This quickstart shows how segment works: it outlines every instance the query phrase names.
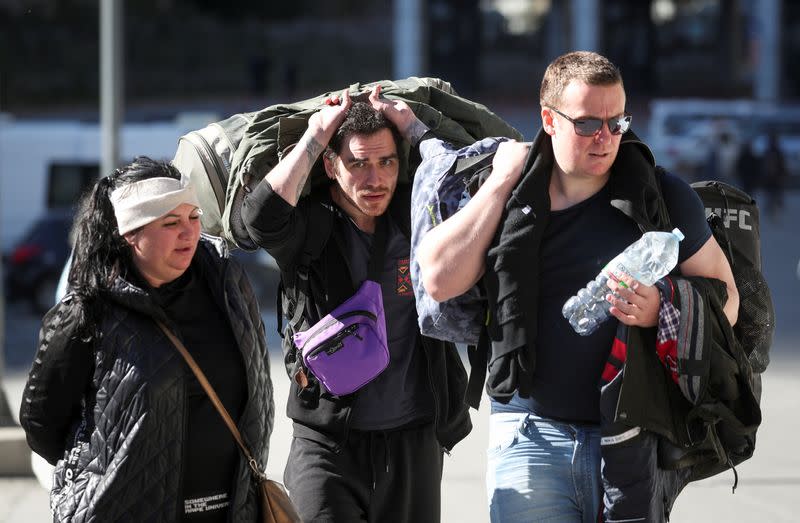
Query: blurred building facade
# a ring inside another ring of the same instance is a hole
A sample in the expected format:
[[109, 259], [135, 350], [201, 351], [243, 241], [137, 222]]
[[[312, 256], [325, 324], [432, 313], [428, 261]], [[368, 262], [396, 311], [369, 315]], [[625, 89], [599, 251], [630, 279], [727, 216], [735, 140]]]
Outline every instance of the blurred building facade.
[[[504, 98], [534, 100], [543, 69], [554, 56], [571, 49], [594, 49], [607, 55], [622, 68], [631, 97], [705, 96], [719, 98], [750, 97], [768, 100], [800, 99], [800, 78], [791, 65], [800, 62], [800, 2], [789, 0], [395, 0], [383, 2], [352, 0], [273, 2], [251, 0], [223, 3], [206, 0], [140, 0], [125, 3], [125, 88], [127, 104], [150, 101], [183, 104], [198, 100], [240, 100], [249, 105], [298, 98], [357, 82], [393, 77], [396, 42], [409, 42], [392, 37], [393, 31], [417, 31], [409, 50], [417, 74], [445, 77], [461, 92], [486, 99]], [[0, 112], [23, 113], [60, 106], [96, 105], [98, 94], [98, 0], [0, 0]]]

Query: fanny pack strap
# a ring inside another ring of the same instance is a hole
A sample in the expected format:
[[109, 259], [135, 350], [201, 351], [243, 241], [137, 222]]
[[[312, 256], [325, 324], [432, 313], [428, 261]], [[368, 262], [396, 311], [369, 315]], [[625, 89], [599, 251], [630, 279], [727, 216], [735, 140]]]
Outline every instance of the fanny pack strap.
[[383, 265], [387, 241], [389, 224], [386, 213], [378, 217], [369, 252], [369, 260], [367, 274], [367, 279], [374, 281], [379, 282], [381, 272], [383, 271]]
[[[388, 221], [387, 214], [385, 213], [377, 219], [375, 232], [373, 236], [369, 252], [369, 259], [367, 275], [367, 279], [378, 282], [383, 268], [383, 264], [388, 234]], [[304, 286], [306, 292], [296, 292], [296, 300], [293, 317], [288, 320], [293, 329], [297, 328], [306, 309], [307, 295], [310, 291], [308, 287], [309, 269], [310, 262], [312, 258], [308, 253], [303, 253], [303, 260], [297, 268], [297, 272], [298, 284]], [[283, 294], [281, 281], [277, 293], [276, 313], [278, 334], [283, 338], [283, 329], [282, 298]]]

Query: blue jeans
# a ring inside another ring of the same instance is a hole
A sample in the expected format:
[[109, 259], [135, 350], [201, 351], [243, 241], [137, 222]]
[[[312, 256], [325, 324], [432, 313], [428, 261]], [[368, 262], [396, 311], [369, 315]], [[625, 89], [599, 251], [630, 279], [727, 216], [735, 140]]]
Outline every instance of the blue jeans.
[[490, 418], [487, 478], [486, 478], [490, 517], [493, 523], [533, 522], [537, 521], [596, 522], [600, 511], [602, 494], [600, 470], [600, 426], [563, 423], [524, 413], [494, 413]]

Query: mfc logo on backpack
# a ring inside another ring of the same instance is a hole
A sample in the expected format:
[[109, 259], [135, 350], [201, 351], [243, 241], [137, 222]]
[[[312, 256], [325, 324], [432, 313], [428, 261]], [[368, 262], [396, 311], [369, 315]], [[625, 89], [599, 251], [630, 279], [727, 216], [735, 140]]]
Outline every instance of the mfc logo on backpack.
[[722, 218], [723, 223], [726, 228], [737, 227], [743, 230], [751, 231], [752, 229], [751, 215], [749, 211], [742, 209], [734, 209], [714, 208], [706, 207], [706, 215], [708, 216], [712, 213]]
[[759, 221], [759, 211], [756, 203], [750, 195], [730, 185], [716, 181], [705, 181], [692, 184], [692, 188], [696, 191], [705, 207], [709, 225], [713, 234], [729, 261], [740, 297], [739, 317], [733, 329], [737, 339], [748, 356], [754, 373], [759, 374], [765, 370], [769, 362], [769, 352], [775, 328], [774, 308], [769, 287], [762, 273]]

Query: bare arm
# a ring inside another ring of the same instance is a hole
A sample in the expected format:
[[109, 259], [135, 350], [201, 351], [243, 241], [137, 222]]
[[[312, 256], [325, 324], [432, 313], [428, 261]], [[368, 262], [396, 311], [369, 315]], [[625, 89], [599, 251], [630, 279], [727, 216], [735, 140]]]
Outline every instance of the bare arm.
[[284, 159], [265, 176], [264, 180], [269, 183], [275, 193], [281, 196], [289, 204], [296, 206], [304, 186], [314, 164], [344, 119], [351, 105], [349, 93], [345, 90], [340, 97], [336, 96], [330, 97], [331, 103], [310, 117], [307, 129], [296, 145]]
[[724, 282], [727, 288], [728, 298], [724, 306], [724, 312], [731, 325], [735, 325], [738, 319], [738, 313], [740, 300], [739, 295], [730, 265], [721, 248], [713, 236], [694, 254], [680, 265], [681, 273], [685, 276], [700, 276], [718, 279]]
[[420, 243], [418, 256], [423, 284], [428, 293], [437, 301], [443, 301], [464, 293], [475, 284], [485, 271], [485, 256], [501, 218], [504, 207], [521, 174], [523, 165], [529, 151], [529, 144], [514, 142], [505, 142], [500, 145], [494, 158], [492, 172], [471, 200], [460, 211], [429, 231]]

